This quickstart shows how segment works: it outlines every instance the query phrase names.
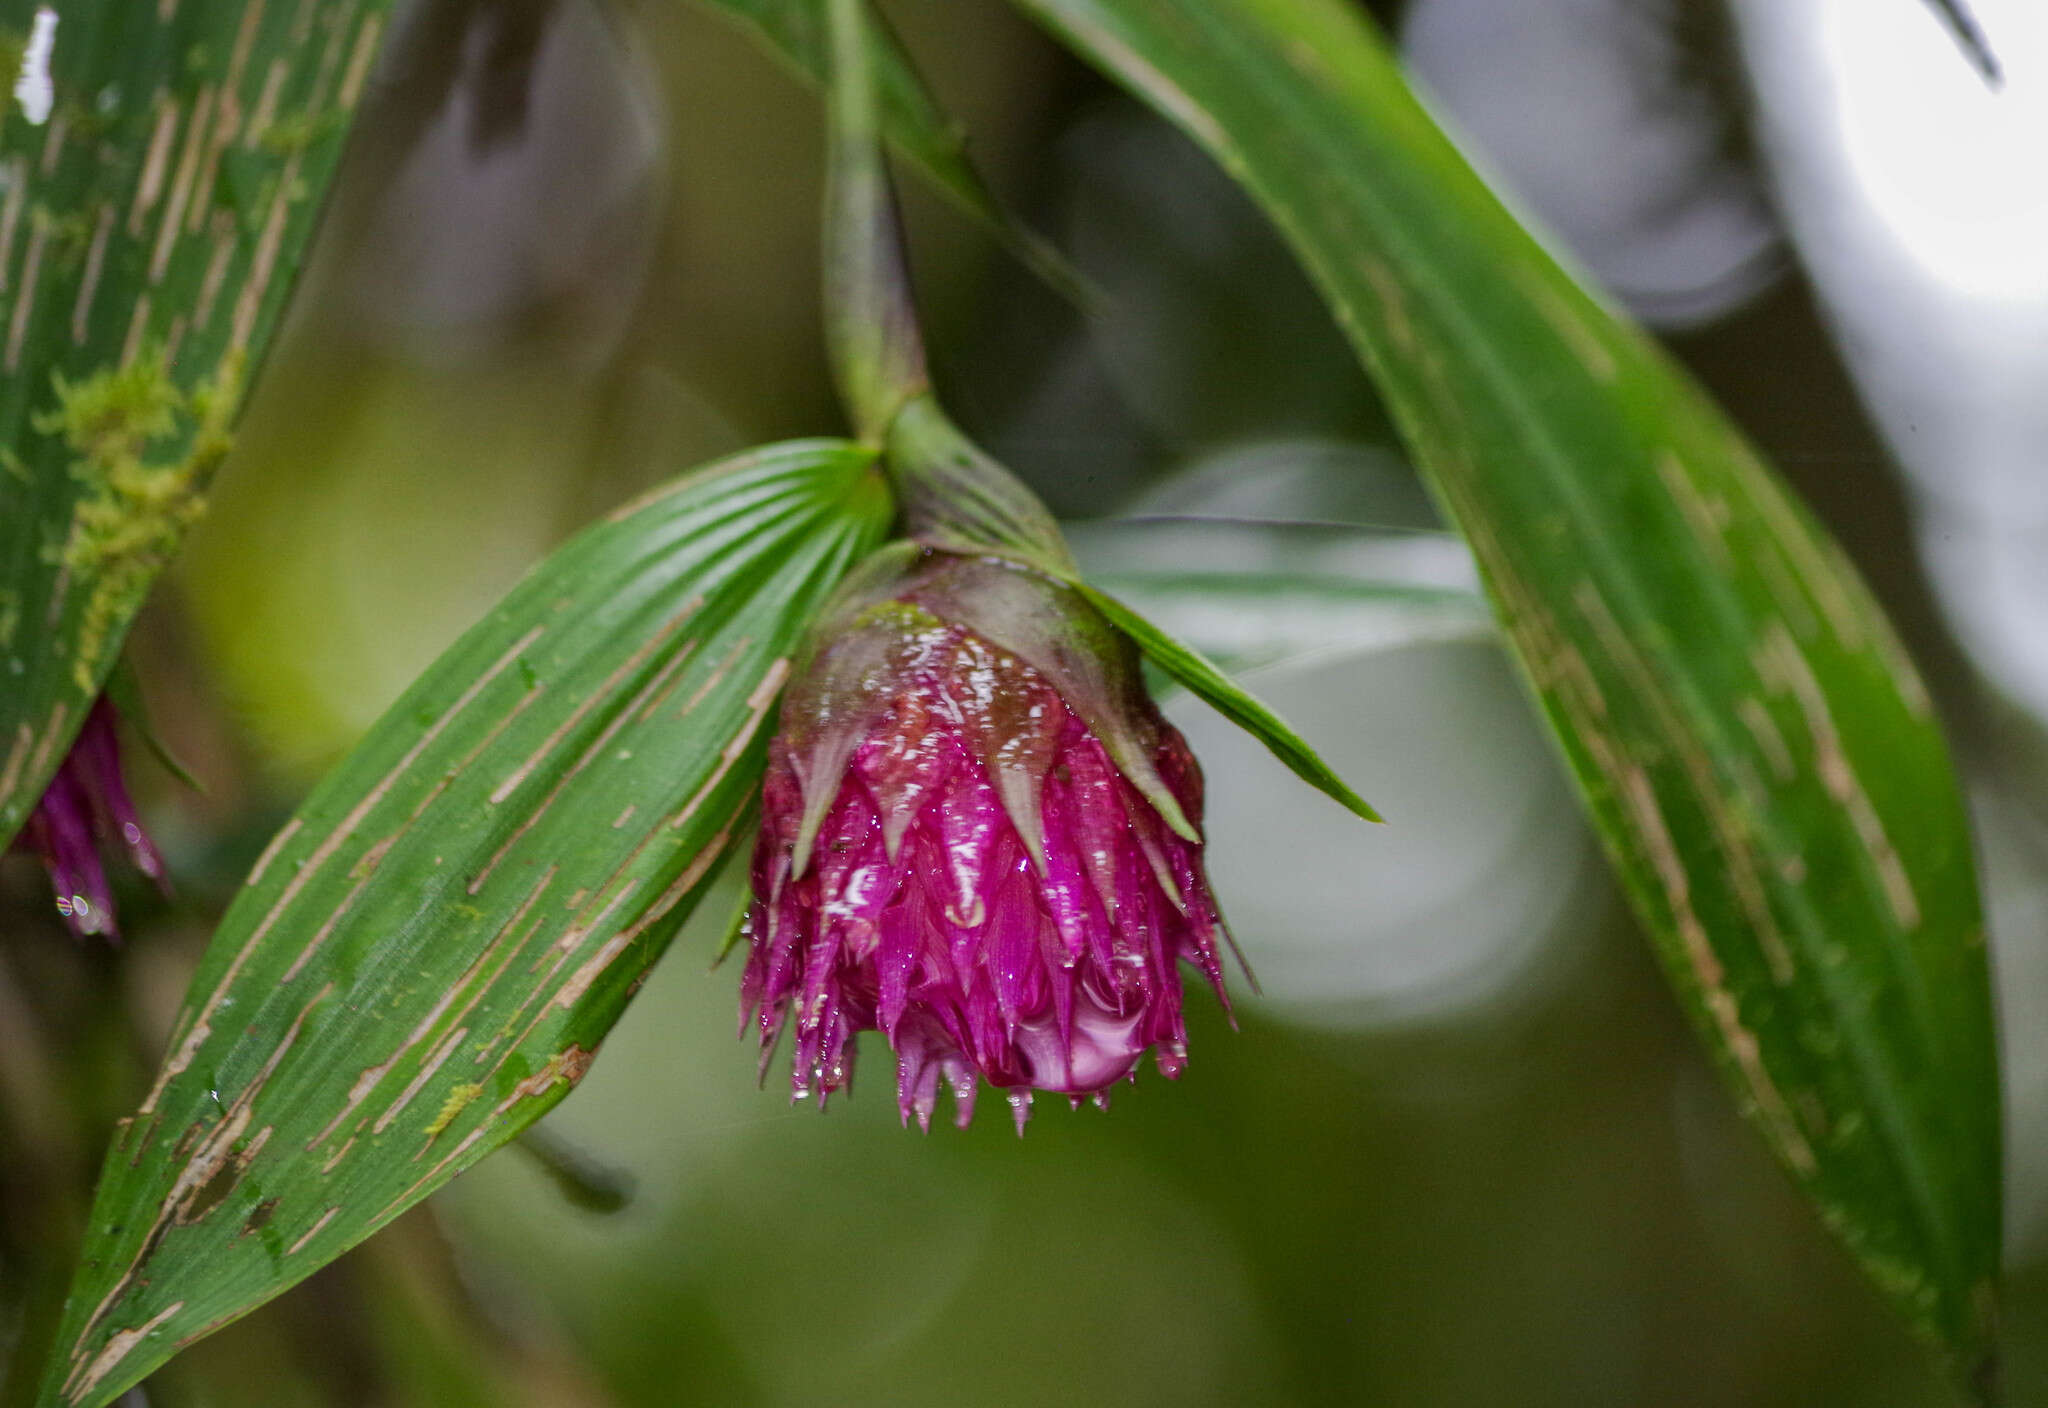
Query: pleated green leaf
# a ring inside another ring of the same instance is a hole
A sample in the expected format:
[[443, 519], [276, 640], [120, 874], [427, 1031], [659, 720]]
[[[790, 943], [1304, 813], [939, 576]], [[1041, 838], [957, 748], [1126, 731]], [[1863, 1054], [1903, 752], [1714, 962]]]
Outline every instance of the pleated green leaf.
[[0, 847], [16, 833], [57, 767], [112, 665], [134, 614], [201, 508], [211, 475], [231, 447], [234, 418], [284, 305], [379, 45], [387, 0], [66, 0], [61, 6], [0, 0], [0, 251]]
[[155, 1086], [112, 1141], [41, 1402], [103, 1405], [182, 1347], [260, 1304], [358, 1242], [537, 1119], [575, 1085], [634, 990], [701, 895], [760, 779], [770, 718], [798, 632], [852, 563], [880, 540], [893, 510], [869, 452], [840, 441], [775, 446], [692, 475], [581, 535], [537, 568], [409, 690], [276, 836], [227, 913], [200, 967]]
[[1927, 697], [1886, 622], [1838, 550], [1725, 419], [1649, 341], [1576, 286], [1504, 210], [1412, 96], [1359, 6], [1339, 0], [1017, 0], [1019, 4], [1205, 146], [1268, 212], [1310, 271], [1374, 378], [1447, 515], [1470, 541], [1502, 623], [1667, 971], [1744, 1112], [1891, 1304], [1972, 1383], [1991, 1376], [2001, 1217], [1998, 1073], [1977, 886], [1959, 784]]

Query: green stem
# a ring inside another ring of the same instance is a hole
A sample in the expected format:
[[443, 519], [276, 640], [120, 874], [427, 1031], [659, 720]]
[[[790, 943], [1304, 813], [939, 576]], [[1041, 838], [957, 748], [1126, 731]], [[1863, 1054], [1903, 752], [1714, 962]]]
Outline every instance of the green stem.
[[831, 0], [829, 7], [832, 66], [824, 243], [825, 321], [828, 351], [843, 403], [859, 437], [881, 446], [907, 534], [931, 546], [964, 553], [993, 553], [1018, 558], [1060, 575], [1071, 575], [1075, 567], [1051, 514], [1029, 488], [969, 440], [948, 418], [932, 395], [907, 265], [902, 226], [886, 166], [871, 61], [871, 21], [864, 0]]
[[832, 62], [824, 239], [825, 325], [829, 356], [842, 400], [860, 438], [879, 444], [899, 408], [929, 386], [903, 247], [902, 226], [881, 146], [880, 122], [869, 57], [869, 20], [862, 0], [833, 0], [829, 7]]

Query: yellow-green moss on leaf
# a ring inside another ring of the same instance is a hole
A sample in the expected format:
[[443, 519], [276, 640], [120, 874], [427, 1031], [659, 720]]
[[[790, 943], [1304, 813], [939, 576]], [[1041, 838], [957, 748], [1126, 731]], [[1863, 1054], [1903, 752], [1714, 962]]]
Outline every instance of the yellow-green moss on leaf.
[[441, 1109], [425, 1131], [426, 1137], [431, 1140], [441, 1133], [472, 1103], [483, 1094], [483, 1085], [472, 1083], [458, 1085], [451, 1090]]
[[[70, 469], [85, 489], [75, 508], [62, 558], [76, 588], [88, 592], [75, 647], [73, 679], [85, 694], [97, 689], [97, 665], [116, 643], [111, 637], [130, 615], [204, 508], [204, 487], [232, 446], [231, 421], [239, 399], [240, 359], [232, 356], [188, 394], [173, 381], [161, 351], [152, 351], [75, 383], [53, 374], [56, 408], [35, 418], [37, 430], [61, 436], [75, 457]], [[185, 440], [182, 454], [160, 442]]]

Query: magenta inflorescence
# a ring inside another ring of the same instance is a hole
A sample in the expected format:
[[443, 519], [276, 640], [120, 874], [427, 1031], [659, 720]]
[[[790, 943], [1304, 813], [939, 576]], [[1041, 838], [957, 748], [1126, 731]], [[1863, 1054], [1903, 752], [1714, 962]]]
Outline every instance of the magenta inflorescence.
[[165, 872], [160, 855], [141, 824], [122, 777], [115, 709], [103, 698], [95, 702], [73, 744], [23, 828], [19, 843], [42, 859], [55, 893], [57, 910], [74, 935], [118, 937], [112, 891], [101, 857], [102, 844], [118, 847], [140, 873], [162, 884]]
[[[941, 1078], [953, 1091], [958, 1124], [971, 1120], [978, 1077], [1009, 1092], [1021, 1132], [1033, 1089], [1099, 1099], [1151, 1049], [1163, 1075], [1176, 1076], [1186, 1061], [1179, 963], [1192, 962], [1226, 1004], [1217, 949], [1222, 928], [1204, 875], [1199, 845], [1176, 833], [1115, 765], [1103, 742], [1041, 674], [966, 628], [952, 624], [921, 633], [884, 680], [889, 697], [852, 749], [806, 856], [800, 843], [805, 814], [804, 757], [785, 737], [775, 740], [764, 790], [764, 822], [754, 856], [741, 1020], [757, 1025], [765, 1064], [785, 1026], [794, 1027], [793, 1096], [823, 1098], [850, 1083], [855, 1033], [879, 1028], [897, 1053], [899, 1110], [927, 1128]], [[1139, 725], [1155, 767], [1189, 822], [1200, 824], [1201, 773], [1180, 737], [1145, 700]]]

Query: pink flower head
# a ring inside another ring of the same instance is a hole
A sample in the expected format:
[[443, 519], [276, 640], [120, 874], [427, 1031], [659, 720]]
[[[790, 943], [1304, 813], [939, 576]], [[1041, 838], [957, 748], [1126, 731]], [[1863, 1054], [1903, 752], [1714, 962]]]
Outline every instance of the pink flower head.
[[1186, 1063], [1179, 962], [1195, 964], [1227, 1007], [1217, 950], [1224, 933], [1201, 866], [1201, 773], [1182, 740], [1143, 692], [1134, 646], [1068, 587], [1002, 560], [925, 551], [882, 585], [854, 588], [825, 623], [785, 700], [764, 786], [764, 819], [754, 856], [741, 1022], [756, 1022], [764, 1065], [794, 1016], [793, 1098], [824, 1097], [850, 1083], [854, 1034], [879, 1028], [897, 1053], [899, 1111], [927, 1128], [942, 1076], [953, 1092], [958, 1125], [970, 1122], [978, 1077], [1008, 1091], [1021, 1133], [1034, 1089], [1098, 1100], [1151, 1049], [1161, 1073], [1173, 1078]]
[[77, 737], [23, 828], [19, 844], [41, 857], [55, 892], [57, 909], [74, 935], [118, 938], [112, 894], [100, 855], [101, 843], [119, 844], [137, 870], [162, 885], [164, 872], [160, 855], [141, 825], [122, 778], [114, 708], [103, 697], [94, 703]]

